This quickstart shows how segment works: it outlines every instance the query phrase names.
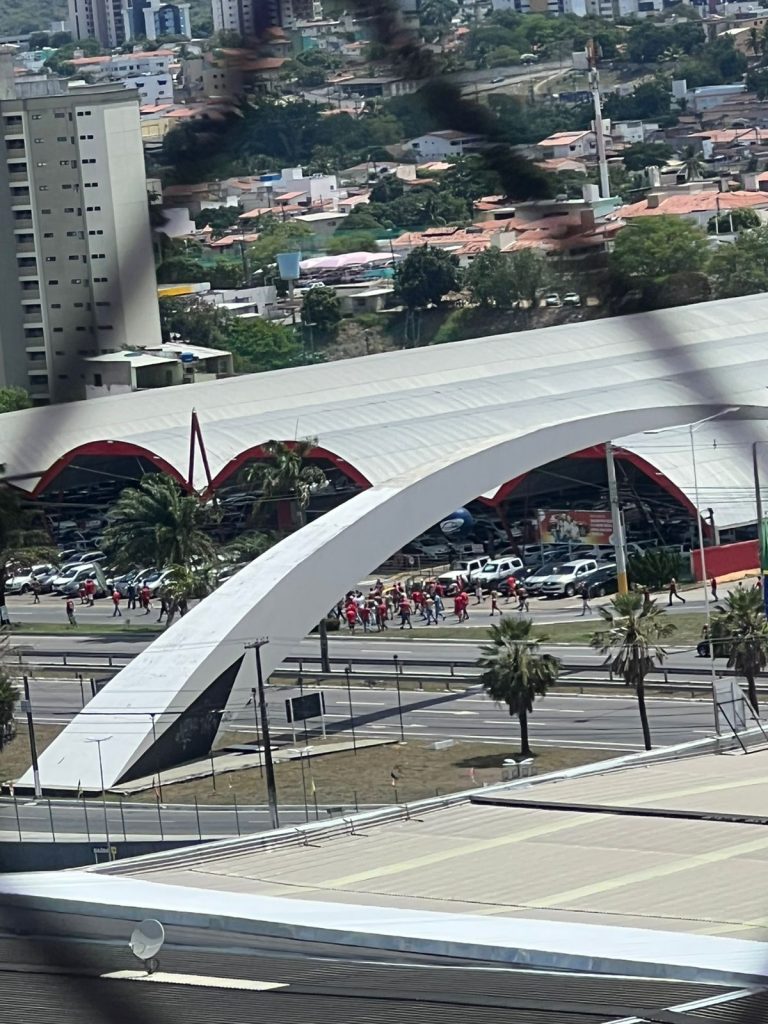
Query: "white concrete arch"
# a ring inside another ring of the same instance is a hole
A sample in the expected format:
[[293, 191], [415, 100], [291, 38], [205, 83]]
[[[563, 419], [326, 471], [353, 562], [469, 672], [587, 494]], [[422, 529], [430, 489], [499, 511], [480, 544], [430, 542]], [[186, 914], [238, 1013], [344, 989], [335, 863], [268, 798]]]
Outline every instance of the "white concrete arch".
[[[106, 784], [111, 786], [140, 766], [143, 775], [163, 766], [167, 754], [152, 743], [170, 737], [184, 712], [197, 700], [202, 701], [215, 679], [230, 708], [246, 704], [255, 679], [252, 660], [242, 661], [246, 642], [267, 635], [271, 643], [261, 652], [265, 671], [270, 673], [346, 589], [412, 537], [461, 504], [507, 479], [574, 451], [620, 436], [660, 427], [681, 425], [742, 402], [741, 417], [768, 415], [765, 386], [756, 386], [750, 395], [744, 387], [727, 402], [720, 397], [702, 401], [699, 388], [655, 380], [607, 389], [601, 396], [602, 412], [595, 414], [593, 392], [587, 400], [572, 395], [526, 410], [527, 421], [515, 422], [515, 403], [508, 402], [509, 423], [498, 423], [497, 433], [454, 447], [439, 464], [434, 460], [367, 490], [272, 548], [173, 626], [100, 692], [40, 757], [42, 786], [55, 790], [99, 789], [97, 746], [86, 739], [98, 735], [111, 737], [101, 745]], [[211, 723], [210, 709], [197, 717]], [[20, 785], [32, 785], [29, 772]]]

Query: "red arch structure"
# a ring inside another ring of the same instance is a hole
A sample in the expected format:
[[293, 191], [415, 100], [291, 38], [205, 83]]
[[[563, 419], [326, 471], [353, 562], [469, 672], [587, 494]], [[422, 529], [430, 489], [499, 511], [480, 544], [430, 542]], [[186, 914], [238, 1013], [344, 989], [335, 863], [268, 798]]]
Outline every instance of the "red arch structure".
[[183, 489], [190, 490], [182, 474], [170, 463], [150, 450], [133, 443], [115, 440], [100, 440], [87, 443], [72, 449], [57, 459], [41, 477], [31, 493], [32, 497], [39, 497], [71, 463], [81, 456], [104, 457], [141, 457], [157, 465], [160, 470], [175, 479]]

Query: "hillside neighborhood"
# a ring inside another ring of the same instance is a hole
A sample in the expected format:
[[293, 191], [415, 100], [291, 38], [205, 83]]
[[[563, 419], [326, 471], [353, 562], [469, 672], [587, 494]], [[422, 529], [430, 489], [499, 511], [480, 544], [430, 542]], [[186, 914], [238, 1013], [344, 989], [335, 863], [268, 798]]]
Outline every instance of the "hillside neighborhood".
[[[366, 3], [286, 3], [277, 16], [251, 22], [215, 0], [208, 20], [199, 5], [122, 2], [122, 21], [98, 14], [105, 0], [71, 0], [70, 19], [5, 38], [4, 58], [13, 95], [134, 96], [135, 152], [142, 155], [160, 312], [140, 330], [88, 351], [83, 376], [87, 396], [237, 372], [246, 372], [753, 292], [768, 286], [768, 114], [768, 15], [746, 3], [573, 2], [535, 6], [520, 0], [460, 5], [451, 0], [398, 3], [390, 26]], [[40, 374], [30, 390], [36, 405], [58, 397]], [[172, 344], [199, 348], [193, 364], [177, 369]], [[277, 254], [298, 253], [289, 273]]]

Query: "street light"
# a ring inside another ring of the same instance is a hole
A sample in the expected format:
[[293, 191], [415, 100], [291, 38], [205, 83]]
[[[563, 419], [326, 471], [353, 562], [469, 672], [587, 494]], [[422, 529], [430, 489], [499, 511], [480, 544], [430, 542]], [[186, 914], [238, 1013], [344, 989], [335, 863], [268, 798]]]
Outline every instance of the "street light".
[[86, 742], [91, 743], [96, 743], [98, 752], [100, 779], [104, 817], [105, 835], [109, 859], [111, 859], [111, 850], [109, 829], [104, 780], [101, 744], [111, 739], [112, 735], [101, 737], [86, 737]]
[[[711, 616], [709, 604], [708, 577], [704, 544], [694, 435], [696, 430], [704, 424], [731, 413], [738, 411], [741, 407], [731, 406], [717, 412], [688, 425], [693, 475], [697, 527], [701, 564], [702, 587], [704, 600], [705, 620], [709, 641], [708, 645], [709, 651], [712, 696], [714, 719], [716, 733], [720, 735], [720, 729], [716, 689], [717, 679], [714, 652], [714, 645], [711, 628]], [[651, 434], [657, 434], [678, 428], [670, 427], [645, 432]]]

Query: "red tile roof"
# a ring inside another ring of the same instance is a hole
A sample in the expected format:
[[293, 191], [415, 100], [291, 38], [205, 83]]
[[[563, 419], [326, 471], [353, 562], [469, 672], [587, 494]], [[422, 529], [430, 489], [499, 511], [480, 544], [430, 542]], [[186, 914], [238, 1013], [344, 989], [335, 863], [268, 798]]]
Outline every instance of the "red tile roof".
[[665, 215], [682, 216], [698, 213], [712, 213], [757, 207], [768, 208], [768, 197], [765, 193], [748, 191], [720, 192], [712, 190], [703, 190], [693, 193], [673, 193], [661, 195], [658, 207], [649, 207], [646, 199], [620, 208], [615, 212], [615, 216], [627, 219], [643, 216], [661, 216]]

